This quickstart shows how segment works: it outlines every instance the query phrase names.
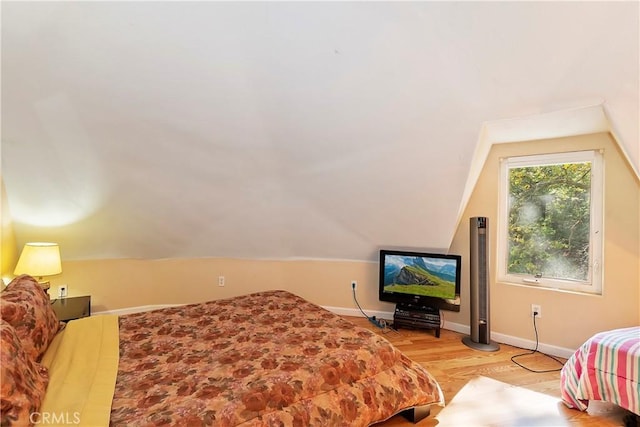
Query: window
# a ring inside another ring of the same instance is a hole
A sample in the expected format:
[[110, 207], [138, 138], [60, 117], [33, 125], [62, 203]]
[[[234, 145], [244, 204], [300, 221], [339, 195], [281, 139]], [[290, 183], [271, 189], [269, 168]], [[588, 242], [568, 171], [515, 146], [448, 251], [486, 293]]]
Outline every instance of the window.
[[602, 256], [602, 192], [603, 170], [601, 153], [594, 151], [577, 152], [507, 158], [502, 160], [501, 168], [498, 243], [498, 280], [510, 283], [590, 293], [601, 294], [602, 286], [601, 260]]

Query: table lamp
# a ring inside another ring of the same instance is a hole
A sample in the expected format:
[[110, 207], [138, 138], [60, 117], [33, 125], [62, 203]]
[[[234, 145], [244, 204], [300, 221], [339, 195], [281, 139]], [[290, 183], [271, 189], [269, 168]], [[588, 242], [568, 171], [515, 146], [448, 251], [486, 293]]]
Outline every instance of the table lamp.
[[48, 281], [43, 281], [43, 276], [48, 276], [62, 273], [59, 245], [55, 243], [34, 242], [32, 243], [26, 243], [22, 251], [14, 272], [14, 275], [27, 274], [38, 278], [38, 281], [46, 293], [51, 285]]

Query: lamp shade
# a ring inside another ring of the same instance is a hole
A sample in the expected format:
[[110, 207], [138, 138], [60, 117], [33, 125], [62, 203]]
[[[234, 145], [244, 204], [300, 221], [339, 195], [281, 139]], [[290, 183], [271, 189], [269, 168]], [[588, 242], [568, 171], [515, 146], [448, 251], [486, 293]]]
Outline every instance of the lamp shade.
[[62, 272], [59, 245], [55, 243], [34, 242], [25, 244], [13, 274], [19, 275], [22, 274], [27, 274], [38, 277], [54, 275]]

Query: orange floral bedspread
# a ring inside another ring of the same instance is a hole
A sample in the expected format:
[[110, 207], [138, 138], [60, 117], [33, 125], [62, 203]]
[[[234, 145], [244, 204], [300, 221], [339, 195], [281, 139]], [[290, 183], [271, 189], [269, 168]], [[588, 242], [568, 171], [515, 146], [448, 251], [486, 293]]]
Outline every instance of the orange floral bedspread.
[[111, 415], [111, 426], [156, 425], [215, 426], [264, 426], [268, 425], [365, 426], [386, 419], [402, 410], [415, 406], [443, 402], [440, 388], [433, 377], [421, 366], [411, 361], [383, 338], [299, 297], [285, 291], [267, 291], [239, 297], [124, 316], [120, 317], [120, 362]]

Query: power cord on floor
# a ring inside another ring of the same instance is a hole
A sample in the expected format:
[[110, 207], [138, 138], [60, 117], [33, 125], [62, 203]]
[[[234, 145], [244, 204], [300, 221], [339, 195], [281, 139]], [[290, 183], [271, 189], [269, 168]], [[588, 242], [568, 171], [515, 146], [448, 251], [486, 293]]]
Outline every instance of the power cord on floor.
[[536, 352], [541, 354], [555, 361], [564, 366], [564, 362], [552, 356], [538, 351], [538, 347], [539, 343], [538, 334], [536, 323], [537, 312], [533, 312], [533, 325], [535, 333], [535, 348], [529, 352], [515, 355], [511, 357], [511, 361], [522, 368], [528, 371], [535, 373], [544, 373], [560, 371], [562, 368], [553, 369], [545, 370], [535, 370], [527, 367], [516, 361], [515, 359], [524, 356], [535, 354]]
[[381, 329], [385, 329], [387, 327], [387, 323], [385, 319], [377, 319], [376, 316], [370, 316], [365, 313], [359, 304], [356, 297], [356, 290], [355, 285], [352, 284], [352, 286], [353, 298], [357, 306], [363, 315], [373, 324], [377, 327]]

